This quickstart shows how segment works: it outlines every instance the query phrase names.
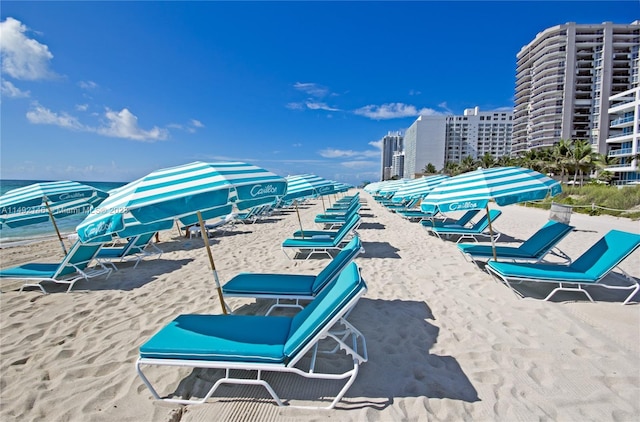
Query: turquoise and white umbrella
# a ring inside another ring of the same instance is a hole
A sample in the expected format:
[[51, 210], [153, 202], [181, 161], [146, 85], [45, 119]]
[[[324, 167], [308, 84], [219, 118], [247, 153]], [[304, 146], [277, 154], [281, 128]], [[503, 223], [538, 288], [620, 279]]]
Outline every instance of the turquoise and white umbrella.
[[[486, 209], [488, 214], [488, 203], [492, 201], [501, 206], [529, 201], [541, 200], [561, 193], [561, 183], [536, 171], [520, 167], [498, 167], [496, 168], [480, 169], [449, 178], [438, 185], [422, 199], [421, 206], [422, 211], [432, 213], [439, 212], [464, 211], [474, 209]], [[489, 226], [495, 257], [495, 247], [490, 218]]]
[[0, 196], [0, 227], [6, 227], [15, 228], [45, 222], [50, 219], [66, 256], [67, 251], [56, 223], [56, 219], [74, 215], [84, 212], [88, 212], [107, 198], [109, 194], [104, 191], [88, 185], [72, 181], [54, 181], [37, 183], [11, 190]]
[[[319, 196], [321, 198], [323, 206], [323, 211], [325, 211], [324, 201], [323, 196], [335, 192], [335, 186], [333, 182], [323, 178], [314, 174], [304, 174], [300, 175], [286, 176], [288, 186], [287, 189], [287, 194], [284, 196], [283, 200], [287, 201]], [[300, 226], [303, 239], [304, 237], [304, 233], [297, 205], [297, 202], [295, 202], [296, 211]]]
[[443, 175], [434, 175], [432, 176], [426, 176], [406, 182], [395, 192], [391, 198], [393, 202], [401, 202], [417, 198], [421, 198], [428, 194], [431, 190], [444, 181], [449, 178], [449, 176]]
[[335, 192], [335, 186], [333, 182], [313, 174], [303, 174], [301, 175], [287, 176], [286, 178], [288, 187], [287, 188], [287, 193], [283, 199], [288, 200], [310, 197], [316, 197], [330, 194]]
[[[224, 162], [216, 163], [194, 162], [189, 164], [157, 170], [116, 190], [79, 225], [76, 230], [81, 241], [85, 242], [123, 231], [130, 225], [155, 223], [178, 218], [183, 224], [192, 224], [196, 221], [200, 222], [204, 234], [204, 219], [228, 214], [234, 204], [240, 209], [273, 202], [286, 193], [287, 185], [286, 179], [259, 167], [241, 162]], [[210, 262], [223, 310], [226, 313], [216, 268], [210, 251], [209, 242], [205, 241]], [[133, 217], [128, 224], [126, 219], [129, 215]]]
[[407, 183], [408, 183], [410, 179], [406, 179], [402, 179], [394, 180], [390, 180], [382, 182], [378, 188], [377, 193], [382, 196], [388, 197], [392, 195], [400, 189]]

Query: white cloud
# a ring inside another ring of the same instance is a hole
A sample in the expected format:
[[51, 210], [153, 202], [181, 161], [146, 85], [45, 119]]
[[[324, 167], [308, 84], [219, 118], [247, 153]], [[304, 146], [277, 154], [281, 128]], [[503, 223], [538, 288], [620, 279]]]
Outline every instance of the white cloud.
[[409, 92], [409, 94], [410, 96], [419, 95], [421, 94], [421, 91], [412, 89]]
[[356, 160], [352, 161], [346, 161], [340, 164], [343, 166], [352, 169], [362, 169], [369, 168], [373, 166], [379, 166], [380, 163], [376, 161]]
[[203, 123], [198, 120], [194, 119], [191, 119], [190, 122], [193, 127], [202, 128], [204, 128], [205, 127]]
[[382, 140], [377, 140], [379, 141], [372, 141], [368, 143], [370, 145], [380, 150], [382, 150], [383, 144]]
[[10, 98], [26, 98], [30, 96], [30, 91], [23, 91], [18, 88], [9, 81], [2, 80], [0, 91], [2, 96]]
[[89, 107], [89, 105], [87, 104], [78, 104], [75, 106], [76, 110], [81, 111], [87, 111]]
[[314, 110], [336, 111], [340, 111], [339, 109], [328, 106], [326, 103], [322, 102], [307, 101], [306, 104], [307, 108]]
[[305, 93], [314, 97], [320, 98], [325, 96], [329, 94], [329, 90], [325, 87], [315, 83], [305, 83], [297, 82], [294, 84], [294, 88]]
[[26, 114], [27, 119], [34, 124], [43, 124], [59, 126], [64, 128], [76, 130], [86, 130], [86, 128], [79, 122], [77, 118], [70, 115], [64, 112], [58, 114], [44, 107], [37, 103], [34, 103], [31, 110], [29, 110]]
[[151, 142], [168, 139], [169, 133], [166, 129], [155, 127], [149, 130], [143, 130], [138, 125], [138, 118], [125, 108], [118, 112], [107, 109], [104, 115], [107, 121], [105, 125], [97, 127], [93, 127], [84, 125], [75, 117], [65, 112], [56, 113], [44, 107], [35, 102], [26, 114], [27, 119], [33, 124], [43, 124], [52, 125], [75, 130], [90, 132], [94, 132], [105, 136]]
[[92, 81], [81, 81], [76, 84], [81, 88], [87, 90], [92, 90], [98, 87], [97, 83], [96, 83]]
[[402, 103], [389, 103], [378, 106], [376, 105], [368, 105], [354, 111], [355, 114], [364, 116], [376, 120], [382, 120], [398, 118], [413, 117], [421, 115], [435, 115], [439, 113], [432, 109], [427, 108], [417, 109], [415, 106]]
[[454, 114], [452, 110], [449, 108], [446, 102], [441, 102], [443, 103], [438, 104], [438, 108], [439, 107], [443, 109], [448, 113], [450, 114]]
[[297, 102], [291, 102], [286, 105], [286, 108], [293, 110], [302, 110], [305, 108], [305, 104], [300, 102], [296, 103]]
[[15, 79], [26, 80], [35, 80], [49, 78], [56, 75], [49, 68], [50, 61], [53, 57], [47, 46], [33, 39], [28, 38], [25, 34], [29, 29], [19, 21], [9, 16], [4, 22], [0, 22], [0, 52], [2, 59], [2, 71]]
[[154, 141], [167, 139], [169, 134], [167, 130], [156, 127], [146, 131], [138, 127], [138, 118], [125, 108], [118, 112], [110, 110], [106, 111], [105, 116], [108, 121], [108, 125], [97, 128], [95, 132], [107, 136], [143, 141]]
[[376, 151], [368, 150], [364, 151], [344, 150], [327, 148], [318, 152], [322, 157], [329, 158], [338, 158], [357, 157], [361, 158], [372, 157], [380, 157], [380, 151]]

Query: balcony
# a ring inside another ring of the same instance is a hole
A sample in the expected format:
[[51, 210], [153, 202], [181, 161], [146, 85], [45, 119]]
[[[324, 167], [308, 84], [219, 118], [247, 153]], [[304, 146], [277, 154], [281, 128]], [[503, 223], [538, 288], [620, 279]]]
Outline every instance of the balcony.
[[610, 123], [610, 127], [621, 126], [625, 124], [626, 123], [633, 122], [634, 120], [634, 116], [628, 116], [626, 117], [622, 117], [614, 120]]
[[[623, 149], [613, 150], [608, 152], [608, 157], [614, 157], [629, 156], [634, 155], [633, 149], [631, 148], [621, 148]], [[636, 148], [636, 153], [640, 152], [640, 148]]]

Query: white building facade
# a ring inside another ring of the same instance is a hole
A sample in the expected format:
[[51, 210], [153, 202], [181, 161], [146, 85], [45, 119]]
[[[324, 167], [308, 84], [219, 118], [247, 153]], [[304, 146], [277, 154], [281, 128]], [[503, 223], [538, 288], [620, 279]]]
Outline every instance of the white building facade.
[[616, 24], [609, 22], [598, 24], [585, 24], [567, 23], [549, 28], [538, 34], [532, 42], [522, 48], [517, 56], [514, 119], [512, 155], [516, 156], [526, 150], [551, 147], [561, 139], [588, 140], [595, 152], [606, 154], [609, 128], [609, 118], [607, 112], [610, 97], [627, 90], [638, 86], [638, 53], [640, 49], [640, 20], [629, 24]]
[[639, 119], [640, 109], [640, 88], [636, 87], [610, 97], [610, 105], [608, 112], [610, 122], [609, 127], [609, 135], [606, 141], [608, 148], [608, 157], [618, 159], [618, 163], [608, 167], [606, 170], [614, 173], [616, 179], [614, 183], [620, 185], [640, 183], [640, 172], [638, 155], [640, 155], [640, 123]]
[[415, 122], [405, 131], [404, 142], [404, 178], [414, 178], [417, 173], [421, 173], [427, 164], [433, 164], [439, 170], [444, 167], [445, 159], [446, 129], [447, 116], [439, 116], [419, 116]]
[[513, 125], [513, 113], [509, 111], [495, 111], [481, 112], [478, 107], [470, 109], [466, 109], [463, 115], [453, 115], [421, 116], [406, 130], [404, 141], [405, 146], [404, 169], [404, 178], [412, 178], [423, 171], [426, 165], [433, 164], [437, 170], [443, 169], [446, 162], [454, 162], [458, 163], [468, 156], [477, 159], [489, 152], [495, 159], [510, 153]]

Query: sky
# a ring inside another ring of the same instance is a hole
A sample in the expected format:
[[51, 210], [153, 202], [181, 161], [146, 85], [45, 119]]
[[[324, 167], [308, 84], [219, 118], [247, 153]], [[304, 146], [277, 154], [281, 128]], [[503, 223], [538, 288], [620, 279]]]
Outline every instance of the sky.
[[281, 2], [181, 2], [3, 1], [0, 10], [1, 93], [0, 114], [0, 179], [102, 181], [129, 182], [157, 169], [198, 161], [241, 161], [260, 166], [282, 176], [310, 173], [354, 185], [381, 179], [381, 138], [391, 131], [404, 131], [421, 115], [462, 114], [466, 108], [479, 107], [481, 111], [513, 109], [516, 54], [546, 28], [563, 23], [629, 23], [640, 18], [640, 1], [543, 1]]

